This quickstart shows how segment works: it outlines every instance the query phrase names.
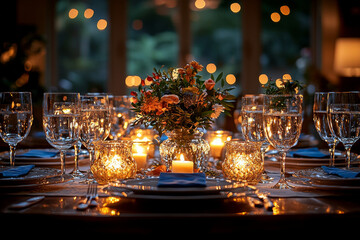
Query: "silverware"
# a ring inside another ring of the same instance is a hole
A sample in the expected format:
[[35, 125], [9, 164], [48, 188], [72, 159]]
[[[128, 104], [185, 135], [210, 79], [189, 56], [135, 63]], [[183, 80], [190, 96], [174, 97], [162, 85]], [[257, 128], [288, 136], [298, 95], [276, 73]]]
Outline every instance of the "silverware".
[[267, 210], [271, 212], [274, 206], [273, 202], [268, 198], [268, 194], [263, 192], [260, 192], [259, 189], [254, 186], [248, 185], [247, 187], [251, 189], [254, 193], [258, 199], [260, 199], [263, 203], [263, 207]]
[[88, 186], [87, 192], [86, 196], [85, 201], [82, 202], [78, 204], [77, 209], [78, 210], [82, 211], [83, 210], [87, 210], [85, 209], [90, 208], [98, 206], [98, 204], [96, 200], [98, 196], [97, 189], [97, 183], [89, 183]]
[[38, 197], [34, 197], [21, 202], [10, 205], [9, 208], [10, 209], [18, 210], [26, 208], [31, 206], [41, 201], [46, 197], [44, 196], [36, 196]]

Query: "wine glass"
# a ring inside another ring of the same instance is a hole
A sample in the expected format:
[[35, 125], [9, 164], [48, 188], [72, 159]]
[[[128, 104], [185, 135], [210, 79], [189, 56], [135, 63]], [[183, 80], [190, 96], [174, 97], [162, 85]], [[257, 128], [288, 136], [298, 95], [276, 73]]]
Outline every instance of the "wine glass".
[[327, 109], [329, 122], [331, 131], [338, 140], [343, 143], [346, 151], [346, 166], [348, 170], [350, 168], [351, 160], [351, 148], [354, 143], [360, 138], [360, 91], [354, 91], [352, 92], [332, 92], [328, 93]]
[[116, 140], [120, 138], [122, 136], [124, 136], [126, 131], [129, 126], [131, 119], [131, 114], [130, 107], [131, 109], [130, 97], [126, 95], [121, 95], [117, 96], [109, 95], [110, 112], [111, 120], [110, 138]]
[[242, 123], [242, 131], [246, 140], [252, 142], [257, 142], [261, 144], [261, 152], [263, 172], [260, 182], [264, 183], [270, 183], [273, 179], [268, 176], [264, 168], [264, 162], [266, 149], [268, 148], [270, 144], [267, 140], [264, 132], [263, 121], [263, 94], [259, 95], [245, 95], [242, 99], [241, 109]]
[[314, 98], [313, 111], [313, 119], [315, 127], [321, 139], [325, 141], [328, 145], [329, 146], [330, 160], [329, 166], [334, 168], [335, 162], [335, 148], [338, 142], [334, 135], [330, 129], [328, 118], [327, 109], [328, 92], [315, 92]]
[[[89, 152], [90, 162], [90, 168], [94, 162], [95, 156], [95, 147], [94, 142], [104, 140], [107, 138], [110, 132], [111, 123], [110, 122], [110, 113], [108, 95], [104, 94], [87, 94], [81, 96], [80, 127], [80, 138], [83, 145], [87, 148]], [[89, 172], [87, 181], [93, 180], [92, 177], [91, 172]]]
[[65, 160], [66, 150], [70, 148], [79, 141], [79, 127], [80, 105], [80, 93], [44, 93], [43, 108], [43, 126], [46, 138], [49, 144], [60, 151], [61, 171], [62, 175], [66, 174], [65, 173]]
[[0, 134], [2, 139], [5, 143], [9, 144], [10, 150], [10, 166], [15, 166], [15, 152], [17, 144], [27, 137], [30, 131], [32, 124], [33, 120], [32, 109], [32, 98], [30, 92], [0, 92]]
[[303, 121], [302, 112], [303, 95], [264, 95], [264, 107], [263, 111], [264, 115], [264, 129], [266, 137], [272, 146], [278, 150], [281, 156], [280, 169], [280, 180], [271, 188], [280, 189], [288, 189], [293, 188], [286, 182], [285, 171], [285, 164], [286, 154], [289, 149], [297, 144], [298, 139], [300, 135]]

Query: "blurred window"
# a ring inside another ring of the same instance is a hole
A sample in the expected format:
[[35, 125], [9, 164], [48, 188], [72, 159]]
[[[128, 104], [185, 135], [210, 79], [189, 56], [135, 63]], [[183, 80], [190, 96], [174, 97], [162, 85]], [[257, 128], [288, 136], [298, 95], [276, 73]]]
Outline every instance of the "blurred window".
[[59, 90], [83, 92], [102, 92], [106, 91], [108, 72], [108, 40], [109, 36], [108, 31], [108, 6], [107, 1], [85, 0], [58, 0], [56, 7], [57, 54], [58, 85]]

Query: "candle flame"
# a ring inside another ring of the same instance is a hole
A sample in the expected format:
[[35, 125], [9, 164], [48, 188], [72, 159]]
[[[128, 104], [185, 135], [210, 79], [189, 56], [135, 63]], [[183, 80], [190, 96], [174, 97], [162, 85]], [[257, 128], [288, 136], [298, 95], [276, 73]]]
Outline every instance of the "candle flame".
[[180, 154], [180, 161], [185, 161], [183, 154]]

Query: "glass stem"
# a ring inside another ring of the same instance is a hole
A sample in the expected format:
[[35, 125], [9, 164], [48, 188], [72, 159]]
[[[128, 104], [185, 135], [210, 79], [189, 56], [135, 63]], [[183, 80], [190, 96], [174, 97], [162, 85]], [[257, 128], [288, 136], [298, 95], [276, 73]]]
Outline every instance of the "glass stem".
[[65, 157], [66, 151], [64, 150], [60, 150], [60, 154], [61, 166], [61, 174], [64, 175], [65, 173]]
[[349, 169], [350, 169], [351, 159], [351, 146], [346, 145], [345, 147], [346, 153], [346, 168]]
[[285, 179], [285, 170], [286, 172], [285, 167], [286, 151], [280, 151], [280, 157], [281, 155], [280, 164], [280, 181], [285, 181], [283, 182], [287, 181]]
[[336, 140], [332, 142], [328, 142], [330, 157], [329, 166], [331, 167], [335, 167], [335, 154]]
[[15, 166], [15, 157], [16, 145], [12, 146], [11, 144], [10, 147], [10, 166], [13, 166], [11, 167]]
[[76, 172], [74, 173], [78, 172], [79, 168], [79, 156], [81, 148], [81, 143], [80, 141], [74, 145], [74, 152], [75, 156], [74, 159], [74, 163], [75, 163], [73, 172]]

